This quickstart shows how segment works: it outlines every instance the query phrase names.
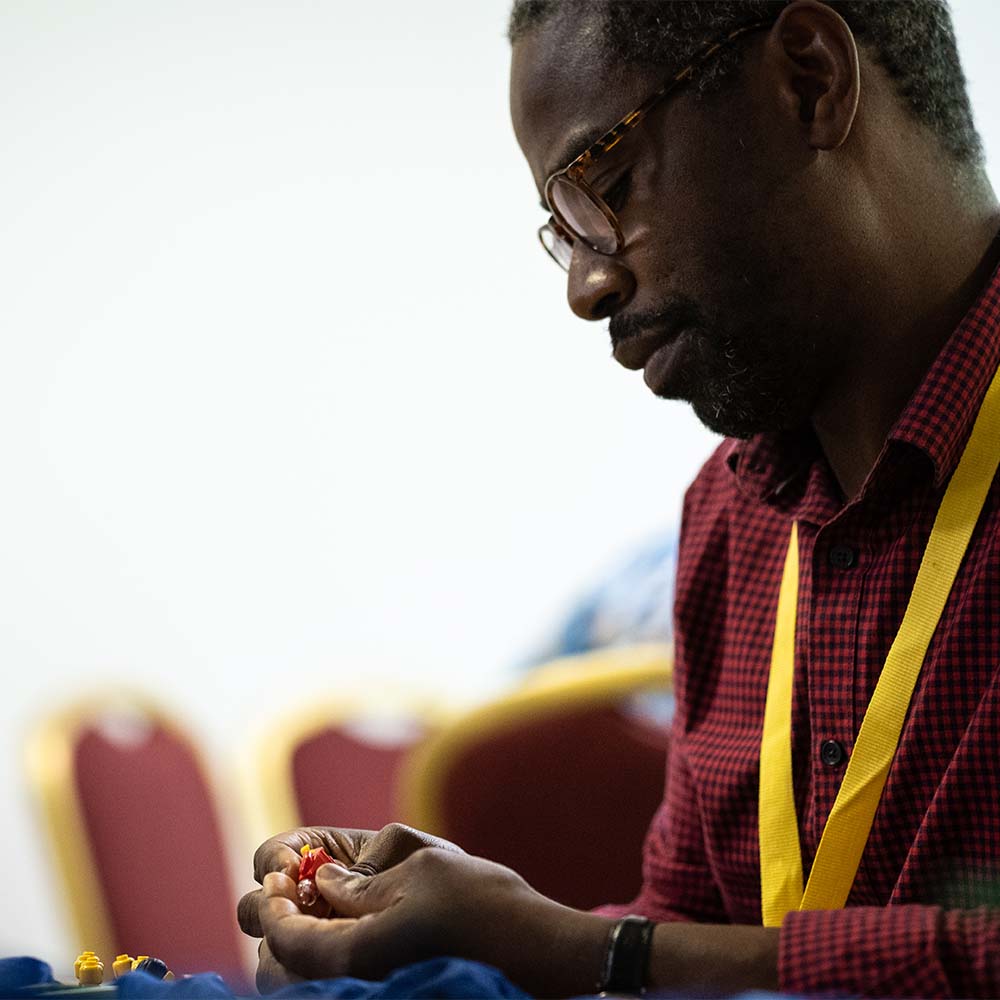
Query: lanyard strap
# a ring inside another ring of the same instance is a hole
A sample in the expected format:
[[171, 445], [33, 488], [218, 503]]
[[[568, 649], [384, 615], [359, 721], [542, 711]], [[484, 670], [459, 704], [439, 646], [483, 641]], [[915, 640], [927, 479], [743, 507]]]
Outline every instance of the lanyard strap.
[[798, 526], [793, 524], [779, 595], [761, 746], [759, 798], [759, 828], [763, 925], [778, 926], [790, 910], [842, 909], [853, 884], [928, 645], [937, 626], [1000, 461], [1000, 369], [988, 389], [970, 437], [938, 511], [904, 617], [864, 717], [844, 778], [821, 837], [805, 892], [792, 780], [791, 718], [798, 580]]

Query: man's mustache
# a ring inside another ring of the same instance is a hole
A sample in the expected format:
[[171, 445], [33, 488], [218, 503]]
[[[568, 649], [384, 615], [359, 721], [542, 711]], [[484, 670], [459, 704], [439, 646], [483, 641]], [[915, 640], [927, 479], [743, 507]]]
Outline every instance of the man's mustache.
[[636, 313], [619, 313], [611, 317], [608, 328], [613, 350], [621, 344], [649, 332], [662, 333], [688, 327], [706, 327], [706, 323], [704, 315], [694, 300], [684, 296], [674, 296], [658, 308]]

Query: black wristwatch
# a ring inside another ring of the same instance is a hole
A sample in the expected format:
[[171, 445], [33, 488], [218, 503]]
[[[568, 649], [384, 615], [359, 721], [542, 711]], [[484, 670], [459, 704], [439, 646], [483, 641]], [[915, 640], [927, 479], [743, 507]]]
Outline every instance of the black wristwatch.
[[601, 979], [598, 985], [598, 993], [602, 995], [641, 995], [645, 990], [649, 960], [655, 923], [647, 918], [634, 915], [627, 915], [618, 920], [612, 927], [609, 937]]

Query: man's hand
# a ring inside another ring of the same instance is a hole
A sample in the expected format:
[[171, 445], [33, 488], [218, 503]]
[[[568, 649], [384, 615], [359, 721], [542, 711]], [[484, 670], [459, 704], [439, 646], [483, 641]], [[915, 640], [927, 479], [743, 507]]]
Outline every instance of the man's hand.
[[[263, 903], [259, 909], [265, 948], [268, 963], [277, 963], [285, 977], [324, 978], [347, 975], [379, 979], [398, 967], [433, 956], [450, 955], [480, 960], [501, 968], [511, 979], [540, 996], [592, 992], [597, 982], [611, 920], [567, 908], [540, 895], [509, 868], [449, 849], [421, 849], [398, 863], [370, 876], [328, 864], [317, 871], [316, 883], [333, 916], [325, 919], [303, 913], [297, 903], [295, 880], [286, 873], [274, 870], [264, 878]], [[267, 974], [258, 977], [262, 989], [287, 980], [275, 976], [271, 964]]]
[[[599, 979], [612, 920], [570, 909], [540, 895], [510, 869], [460, 852], [459, 848], [400, 825], [393, 825], [377, 833], [316, 828], [294, 831], [265, 842], [255, 856], [255, 875], [264, 885], [240, 901], [240, 922], [246, 932], [262, 936], [257, 982], [262, 993], [302, 979], [349, 975], [379, 979], [398, 967], [429, 957], [447, 955], [470, 958], [496, 966], [527, 991], [542, 997], [593, 993]], [[649, 966], [650, 988], [701, 990], [722, 994], [777, 987], [778, 929], [677, 923], [657, 926]], [[306, 842], [322, 846], [345, 867], [325, 864], [315, 876], [322, 900], [304, 913], [295, 894], [300, 848]]]
[[303, 977], [294, 974], [285, 969], [275, 960], [268, 947], [266, 941], [262, 940], [258, 948], [258, 965], [256, 973], [256, 984], [258, 991], [262, 994], [272, 993], [286, 986], [303, 981]]
[[[399, 863], [421, 848], [434, 847], [461, 853], [457, 845], [394, 822], [377, 832], [323, 827], [306, 827], [279, 834], [260, 845], [254, 856], [254, 880], [261, 884], [270, 872], [280, 872], [293, 879], [297, 879], [302, 846], [324, 847], [330, 856], [351, 870], [369, 875], [381, 872]], [[245, 894], [238, 904], [238, 919], [243, 932], [254, 937], [261, 937], [262, 933], [258, 910], [264, 896], [260, 889]], [[325, 903], [318, 902], [308, 912], [324, 916], [328, 908]]]

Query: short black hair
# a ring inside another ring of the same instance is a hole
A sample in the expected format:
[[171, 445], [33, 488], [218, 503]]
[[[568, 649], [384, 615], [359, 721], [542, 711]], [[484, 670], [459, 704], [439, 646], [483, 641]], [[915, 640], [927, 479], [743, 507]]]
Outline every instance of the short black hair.
[[[857, 39], [894, 82], [898, 94], [917, 121], [930, 129], [945, 149], [959, 164], [982, 165], [984, 151], [974, 123], [949, 9], [945, 0], [826, 0], [843, 18]], [[647, 67], [677, 67], [702, 44], [715, 40], [743, 24], [779, 16], [786, 0], [514, 0], [507, 34], [512, 43], [537, 26], [554, 19], [593, 17], [600, 26], [602, 53], [608, 61]], [[742, 47], [737, 45], [715, 59], [697, 79], [700, 93], [716, 89], [738, 69]]]

